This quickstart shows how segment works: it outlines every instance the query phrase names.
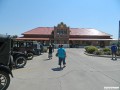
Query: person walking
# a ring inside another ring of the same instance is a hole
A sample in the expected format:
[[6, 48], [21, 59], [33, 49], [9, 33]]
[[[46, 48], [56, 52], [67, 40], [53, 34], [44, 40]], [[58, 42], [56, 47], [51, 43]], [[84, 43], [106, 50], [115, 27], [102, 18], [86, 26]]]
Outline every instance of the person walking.
[[112, 61], [115, 55], [115, 60], [117, 60], [116, 56], [117, 50], [117, 46], [114, 44], [113, 43], [111, 47], [112, 57]]
[[53, 48], [51, 44], [48, 48], [49, 49], [48, 56], [49, 59], [52, 59], [52, 56]]
[[40, 44], [38, 41], [36, 45], [38, 45], [36, 47], [37, 51], [37, 55], [41, 55], [41, 51]]
[[60, 45], [60, 48], [58, 48], [57, 53], [58, 53], [59, 63], [58, 63], [60, 66], [61, 69], [62, 67], [61, 68], [62, 62], [63, 64], [63, 68], [66, 67], [66, 60], [65, 62], [66, 56], [66, 52], [64, 48], [63, 49], [63, 45]]

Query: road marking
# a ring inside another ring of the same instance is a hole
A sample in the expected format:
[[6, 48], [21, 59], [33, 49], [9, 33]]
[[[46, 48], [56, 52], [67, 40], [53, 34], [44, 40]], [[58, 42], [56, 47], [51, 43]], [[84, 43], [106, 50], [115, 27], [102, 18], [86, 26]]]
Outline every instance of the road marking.
[[104, 87], [104, 90], [119, 90], [119, 87]]

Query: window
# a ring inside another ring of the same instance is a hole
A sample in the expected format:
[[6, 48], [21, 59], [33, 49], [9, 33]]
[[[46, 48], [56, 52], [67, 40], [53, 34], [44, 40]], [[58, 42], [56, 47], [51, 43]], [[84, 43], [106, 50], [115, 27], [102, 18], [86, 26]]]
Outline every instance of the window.
[[67, 30], [57, 30], [57, 34], [60, 35], [62, 35], [67, 34]]

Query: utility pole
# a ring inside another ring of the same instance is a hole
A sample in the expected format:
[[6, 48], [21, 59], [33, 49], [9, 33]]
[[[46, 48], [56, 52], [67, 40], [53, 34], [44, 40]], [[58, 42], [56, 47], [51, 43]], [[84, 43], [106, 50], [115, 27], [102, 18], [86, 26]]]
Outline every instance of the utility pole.
[[118, 54], [120, 52], [119, 47], [120, 49], [120, 20], [119, 22], [119, 27], [118, 38]]

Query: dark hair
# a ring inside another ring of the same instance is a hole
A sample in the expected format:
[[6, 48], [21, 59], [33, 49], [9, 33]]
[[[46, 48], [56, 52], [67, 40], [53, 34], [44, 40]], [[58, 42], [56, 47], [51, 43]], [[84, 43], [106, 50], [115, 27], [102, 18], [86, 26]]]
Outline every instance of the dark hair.
[[60, 48], [61, 46], [62, 45], [57, 46]]
[[62, 44], [57, 47], [61, 48], [63, 47], [63, 46]]
[[60, 47], [63, 47], [62, 43]]

